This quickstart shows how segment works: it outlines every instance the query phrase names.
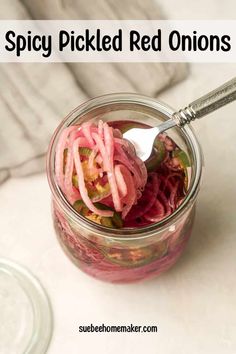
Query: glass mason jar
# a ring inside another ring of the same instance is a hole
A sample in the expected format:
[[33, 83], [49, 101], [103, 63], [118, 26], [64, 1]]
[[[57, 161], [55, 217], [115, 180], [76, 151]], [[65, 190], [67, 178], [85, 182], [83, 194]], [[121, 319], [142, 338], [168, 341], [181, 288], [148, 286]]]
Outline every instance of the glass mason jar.
[[202, 171], [202, 157], [201, 150], [195, 135], [190, 127], [174, 128], [168, 131], [168, 135], [187, 153], [192, 167], [188, 169], [188, 191], [184, 200], [174, 212], [163, 220], [145, 227], [135, 228], [112, 229], [93, 222], [78, 214], [68, 202], [56, 183], [54, 167], [55, 163], [55, 148], [59, 137], [64, 128], [71, 125], [80, 124], [88, 120], [96, 122], [100, 119], [110, 122], [119, 120], [139, 122], [154, 126], [171, 117], [174, 112], [172, 108], [152, 98], [136, 94], [120, 93], [101, 96], [84, 103], [70, 113], [61, 123], [53, 135], [48, 152], [47, 167], [48, 178], [52, 193], [52, 210], [55, 229], [61, 246], [72, 261], [82, 270], [93, 277], [110, 282], [121, 283], [138, 281], [158, 275], [170, 268], [177, 260], [183, 251], [190, 236], [194, 220], [196, 196], [199, 190]]

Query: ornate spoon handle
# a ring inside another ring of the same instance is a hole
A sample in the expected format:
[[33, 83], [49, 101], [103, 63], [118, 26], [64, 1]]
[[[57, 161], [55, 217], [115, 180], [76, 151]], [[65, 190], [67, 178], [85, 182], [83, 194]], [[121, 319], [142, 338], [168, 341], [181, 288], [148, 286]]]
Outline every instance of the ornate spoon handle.
[[183, 126], [189, 123], [197, 118], [200, 118], [235, 100], [236, 100], [236, 77], [222, 85], [216, 89], [198, 99], [191, 103], [185, 108], [177, 112], [173, 115], [176, 122], [178, 126]]

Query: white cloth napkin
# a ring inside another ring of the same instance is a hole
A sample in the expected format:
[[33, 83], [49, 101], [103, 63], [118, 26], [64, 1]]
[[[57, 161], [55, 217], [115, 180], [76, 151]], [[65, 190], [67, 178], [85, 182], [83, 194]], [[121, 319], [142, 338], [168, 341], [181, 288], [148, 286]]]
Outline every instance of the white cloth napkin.
[[[67, 64], [0, 64], [0, 106], [1, 110], [0, 121], [0, 183], [4, 181], [11, 176], [18, 177], [43, 171], [45, 167], [45, 155], [51, 135], [62, 118], [71, 110], [89, 97], [119, 91], [137, 92], [152, 96], [156, 96], [161, 91], [185, 77], [187, 73], [186, 65], [171, 63], [156, 63], [152, 64], [142, 63], [127, 63], [89, 64], [71, 63]], [[128, 1], [122, 0], [105, 0], [95, 1], [91, 0], [49, 1], [43, 0], [39, 1], [23, 0], [1, 0], [1, 8], [0, 19], [161, 19], [160, 11], [153, 0], [132, 0]]]

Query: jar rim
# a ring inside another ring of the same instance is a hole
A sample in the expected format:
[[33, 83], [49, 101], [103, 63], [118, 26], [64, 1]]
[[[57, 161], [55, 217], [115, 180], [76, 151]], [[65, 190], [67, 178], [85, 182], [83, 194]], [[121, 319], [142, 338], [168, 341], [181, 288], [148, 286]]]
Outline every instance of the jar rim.
[[162, 114], [167, 118], [171, 118], [176, 111], [168, 105], [151, 97], [134, 93], [111, 93], [93, 98], [83, 103], [70, 112], [61, 122], [55, 131], [51, 139], [47, 155], [47, 176], [51, 191], [56, 202], [75, 223], [80, 223], [80, 225], [88, 231], [96, 232], [100, 237], [109, 238], [115, 238], [119, 240], [139, 239], [149, 237], [150, 235], [157, 234], [172, 225], [173, 221], [177, 216], [181, 216], [189, 207], [189, 202], [194, 202], [199, 190], [202, 173], [203, 157], [200, 145], [191, 126], [178, 127], [182, 132], [188, 141], [195, 164], [195, 170], [193, 182], [184, 199], [177, 209], [167, 217], [160, 221], [149, 225], [137, 228], [127, 228], [116, 229], [97, 224], [85, 218], [79, 214], [67, 200], [60, 189], [56, 181], [54, 171], [54, 151], [57, 140], [63, 129], [72, 124], [75, 119], [86, 114], [92, 110], [107, 105], [122, 104], [136, 104], [150, 108], [155, 110]]

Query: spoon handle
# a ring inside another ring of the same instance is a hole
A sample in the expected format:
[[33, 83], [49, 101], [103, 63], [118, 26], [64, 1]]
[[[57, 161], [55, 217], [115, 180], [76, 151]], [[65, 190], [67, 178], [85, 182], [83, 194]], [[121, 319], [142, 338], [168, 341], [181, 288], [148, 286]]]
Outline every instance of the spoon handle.
[[235, 100], [236, 100], [236, 77], [235, 77], [221, 86], [198, 99], [189, 104], [186, 108], [182, 109], [174, 114], [174, 118], [178, 126], [183, 126], [189, 123], [197, 118], [200, 118]]

